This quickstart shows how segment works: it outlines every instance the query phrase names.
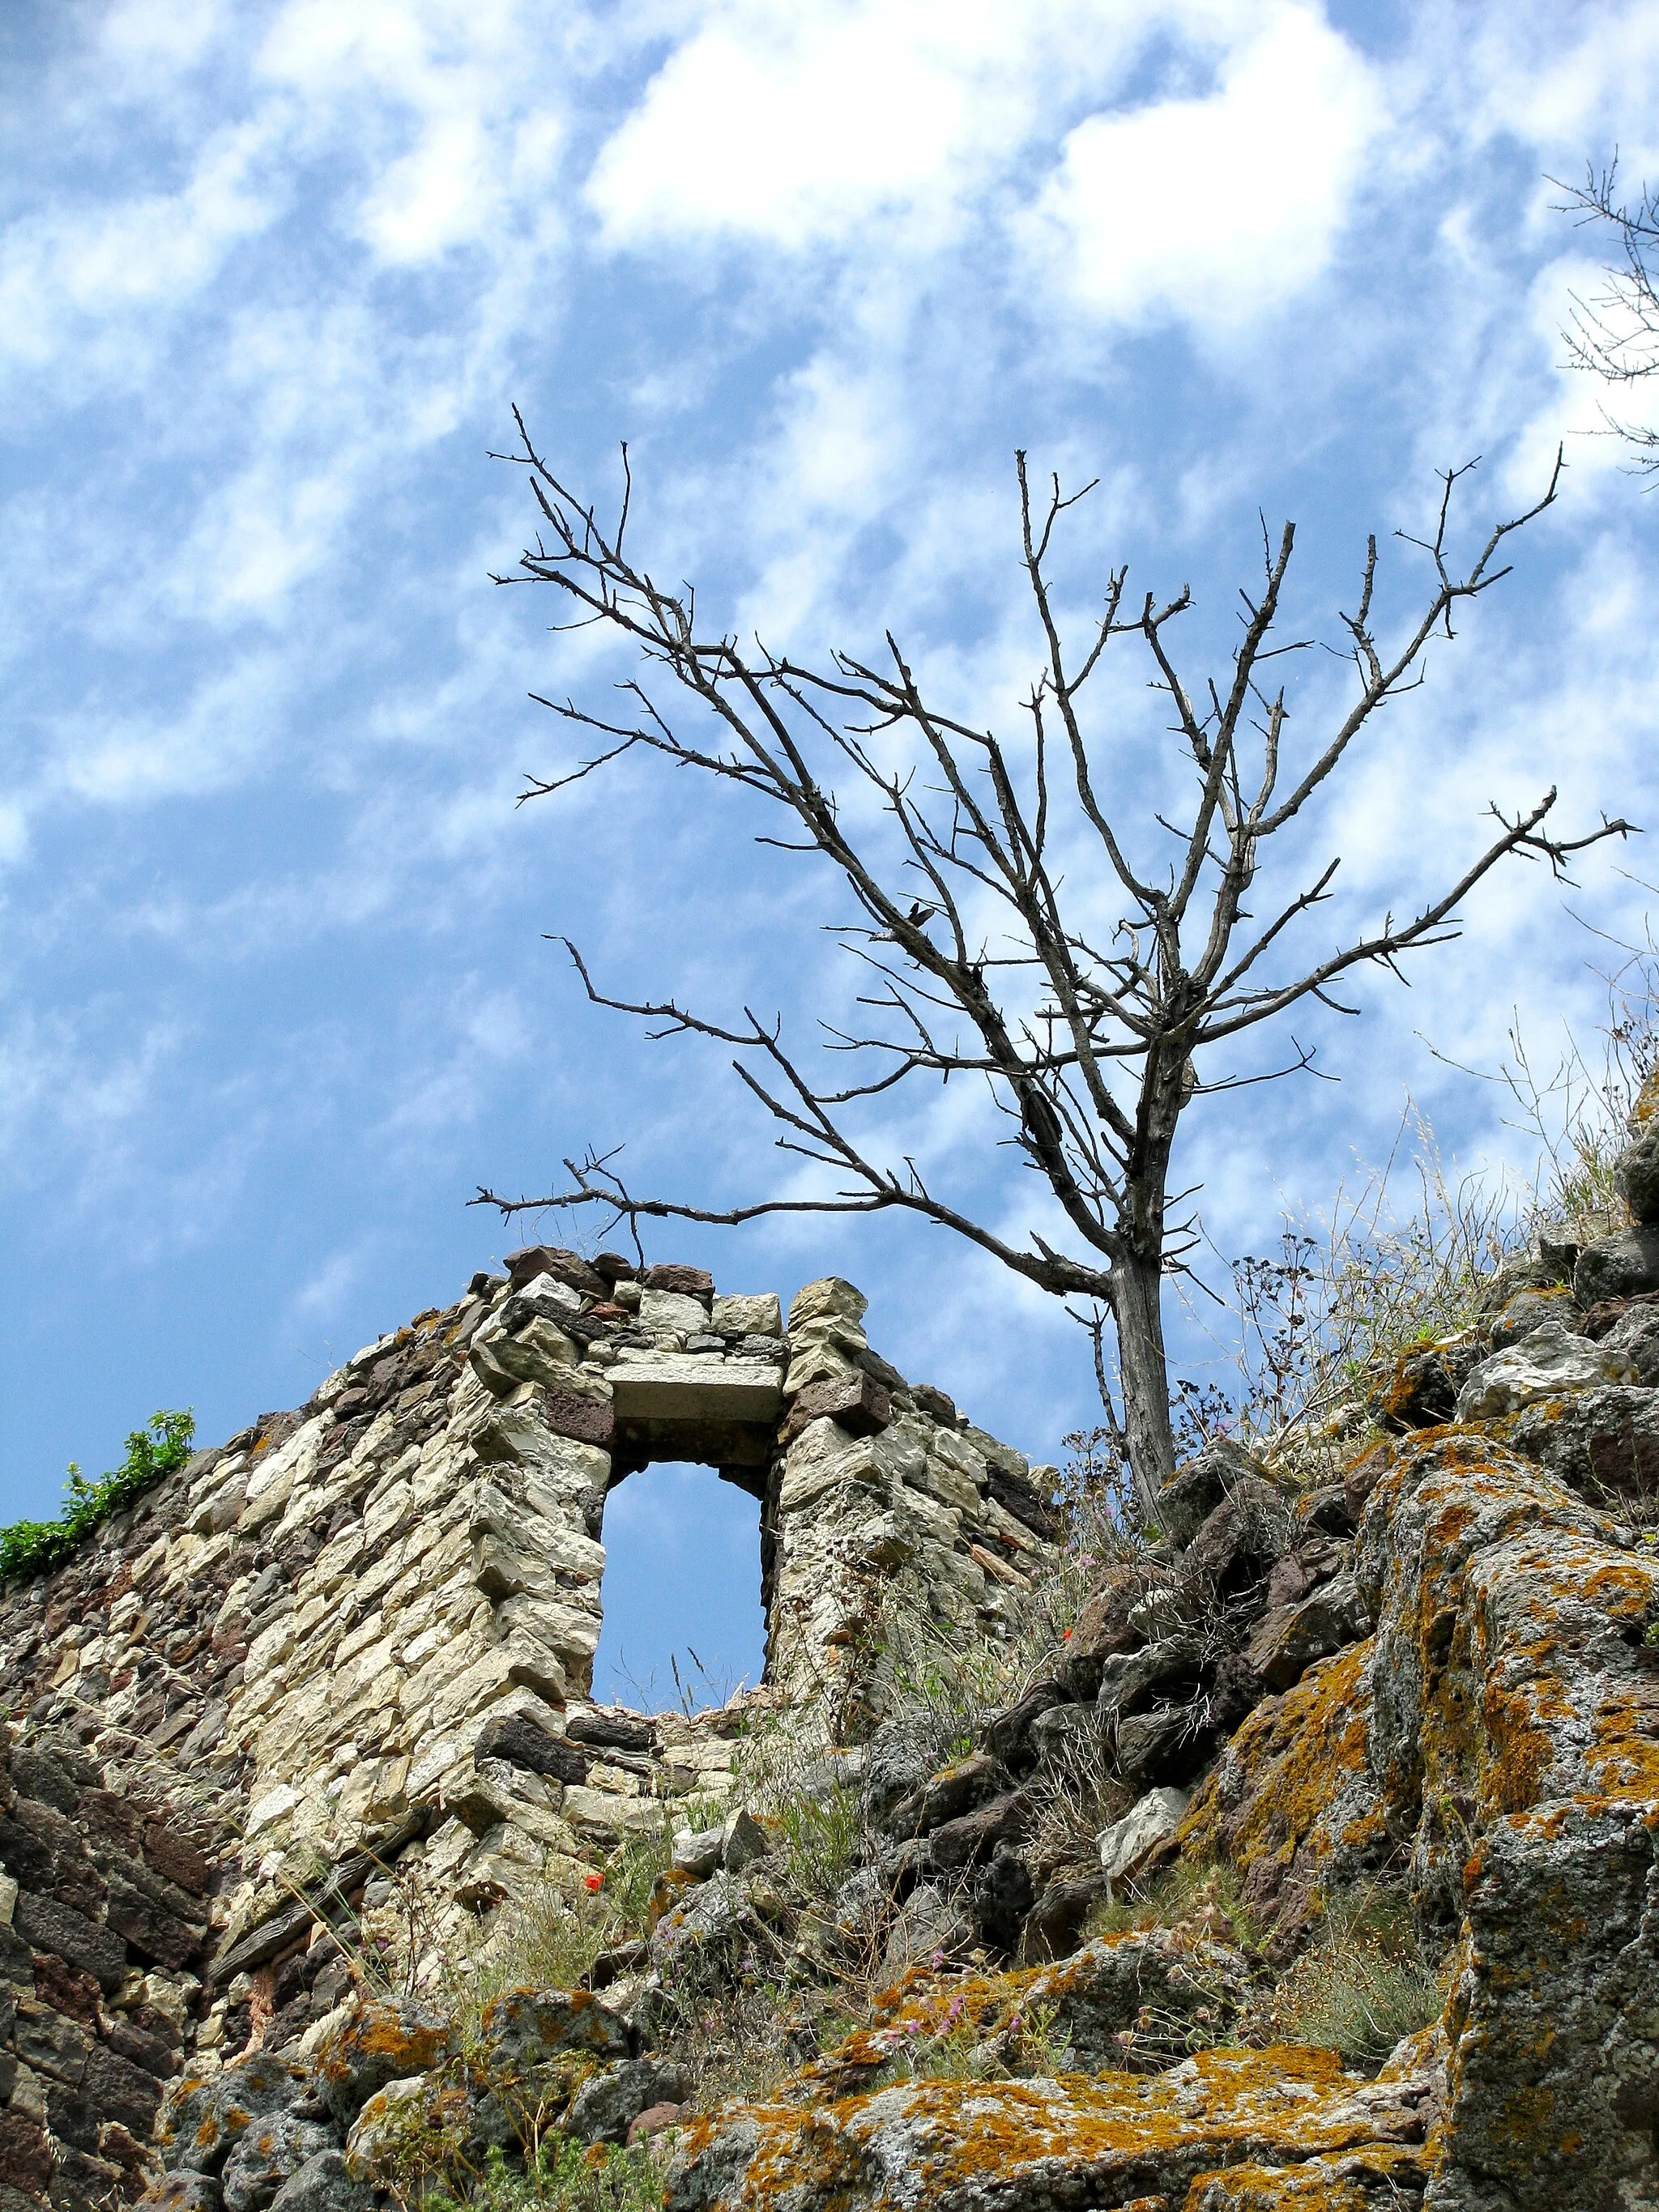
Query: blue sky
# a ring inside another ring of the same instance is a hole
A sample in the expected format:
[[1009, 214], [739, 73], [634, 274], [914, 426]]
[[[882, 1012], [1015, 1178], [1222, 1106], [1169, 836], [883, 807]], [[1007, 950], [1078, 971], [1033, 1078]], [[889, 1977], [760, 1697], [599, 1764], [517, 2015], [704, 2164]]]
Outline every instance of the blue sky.
[[[744, 813], [678, 781], [627, 771], [562, 805], [514, 808], [521, 775], [564, 757], [532, 689], [599, 699], [623, 668], [593, 641], [550, 638], [548, 595], [490, 588], [531, 527], [521, 481], [489, 460], [517, 404], [576, 481], [605, 491], [629, 438], [653, 564], [799, 656], [896, 632], [941, 693], [1001, 723], [1034, 661], [1015, 563], [1011, 449], [1100, 485], [1066, 556], [1078, 610], [1119, 558], [1148, 586], [1194, 586], [1193, 653], [1222, 655], [1264, 513], [1297, 520], [1302, 618], [1329, 635], [1374, 527], [1402, 611], [1437, 469], [1480, 454], [1471, 523], [1528, 501], [1566, 437], [1566, 492], [1306, 836], [1346, 860], [1330, 933], [1436, 885], [1475, 847], [1483, 809], [1562, 784], [1565, 819], [1655, 818], [1655, 514], [1595, 427], [1596, 392], [1563, 369], [1559, 329], [1595, 256], [1544, 182], [1620, 149], [1632, 181], [1658, 171], [1659, 15], [1640, 5], [1330, 8], [1286, 1], [676, 0], [604, 6], [313, 0], [21, 0], [0, 26], [3, 742], [0, 810], [0, 1140], [8, 1324], [0, 1356], [0, 1511], [47, 1510], [70, 1457], [97, 1470], [155, 1406], [194, 1404], [204, 1437], [303, 1396], [330, 1364], [520, 1241], [463, 1203], [476, 1185], [538, 1187], [573, 1149], [625, 1140], [638, 1178], [722, 1203], [767, 1184], [769, 1141], [714, 1054], [645, 1042], [580, 1000], [548, 930], [578, 937], [615, 989], [805, 1011], [838, 1003], [834, 887], [754, 847]], [[1521, 867], [1473, 899], [1459, 945], [1358, 992], [1365, 1018], [1318, 1038], [1337, 1085], [1241, 1092], [1212, 1103], [1184, 1157], [1218, 1248], [1249, 1251], [1387, 1146], [1409, 1092], [1461, 1160], [1513, 1152], [1490, 1089], [1452, 1075], [1425, 1044], [1490, 1066], [1516, 1012], [1541, 1048], [1600, 1003], [1574, 907], [1618, 934], [1641, 928], [1640, 852], [1590, 860], [1574, 900]], [[917, 1227], [823, 1224], [661, 1238], [738, 1290], [846, 1272], [871, 1294], [873, 1340], [1042, 1458], [1089, 1409], [1075, 1332], [974, 1259]], [[1018, 1218], [978, 1102], [924, 1099], [890, 1132], [998, 1220]], [[1334, 663], [1297, 680], [1310, 733], [1336, 696]]]

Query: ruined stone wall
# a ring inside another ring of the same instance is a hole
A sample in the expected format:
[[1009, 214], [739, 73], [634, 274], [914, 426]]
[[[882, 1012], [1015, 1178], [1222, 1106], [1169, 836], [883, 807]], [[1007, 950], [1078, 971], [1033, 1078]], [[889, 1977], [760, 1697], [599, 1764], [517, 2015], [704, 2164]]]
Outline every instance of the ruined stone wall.
[[[348, 1360], [298, 1411], [265, 1415], [106, 1524], [59, 1573], [0, 1598], [0, 1700], [39, 1759], [52, 1832], [50, 1884], [16, 1824], [0, 1832], [14, 1984], [77, 1990], [76, 2036], [96, 2038], [116, 2002], [173, 2019], [198, 2063], [244, 2048], [255, 2023], [316, 2040], [343, 1996], [319, 1922], [385, 1893], [387, 1869], [420, 1872], [437, 1948], [477, 1944], [502, 1899], [580, 1884], [629, 1828], [729, 1790], [734, 1747], [758, 1711], [812, 1710], [830, 1738], [861, 1705], [861, 1667], [882, 1603], [897, 1591], [941, 1623], [997, 1635], [1008, 1603], [1050, 1557], [1043, 1474], [870, 1351], [860, 1293], [834, 1278], [805, 1287], [784, 1324], [775, 1297], [720, 1297], [700, 1270], [594, 1268], [570, 1254], [532, 1247], [447, 1309], [429, 1311]], [[595, 1705], [589, 1692], [602, 1620], [604, 1503], [611, 1488], [653, 1459], [708, 1462], [760, 1498], [768, 1656], [763, 1683], [714, 1714], [639, 1716]], [[123, 1932], [108, 1875], [84, 1875], [109, 1844], [106, 1799], [132, 1807], [122, 1881], [142, 1892], [148, 1837], [185, 1837], [199, 1880], [187, 1912], [171, 1874], [165, 1950]], [[13, 2106], [35, 2127], [42, 2097], [22, 2059], [9, 2089], [0, 2066], [0, 2137]], [[78, 2156], [125, 2109], [49, 2137]], [[56, 1943], [40, 1915], [54, 1885], [69, 1935]], [[136, 1994], [157, 1972], [174, 1976], [174, 1995]]]

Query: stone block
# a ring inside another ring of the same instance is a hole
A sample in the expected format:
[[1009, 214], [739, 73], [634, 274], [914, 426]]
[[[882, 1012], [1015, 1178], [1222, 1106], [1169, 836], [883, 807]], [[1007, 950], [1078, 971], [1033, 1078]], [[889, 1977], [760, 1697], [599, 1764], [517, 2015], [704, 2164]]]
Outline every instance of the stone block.
[[770, 1339], [782, 1338], [783, 1329], [780, 1302], [775, 1292], [756, 1295], [717, 1295], [713, 1301], [709, 1321], [713, 1329], [724, 1336], [754, 1336]]
[[583, 1296], [602, 1300], [609, 1295], [609, 1285], [604, 1275], [578, 1254], [565, 1249], [537, 1245], [520, 1249], [505, 1258], [511, 1283], [515, 1291], [543, 1273], [551, 1275]]
[[695, 1423], [769, 1425], [776, 1422], [783, 1397], [775, 1369], [719, 1364], [694, 1356], [665, 1354], [612, 1369], [613, 1410], [617, 1421], [665, 1420]]
[[162, 2095], [161, 2085], [152, 2074], [107, 2048], [94, 2048], [88, 2055], [80, 2086], [82, 2096], [101, 2118], [118, 2120], [142, 2139], [148, 2140]]
[[856, 1331], [868, 1309], [868, 1301], [854, 1285], [843, 1279], [832, 1277], [817, 1279], [801, 1287], [791, 1303], [787, 1326], [792, 1335], [809, 1323], [832, 1319], [845, 1322]]
[[44, 2130], [15, 2110], [0, 2111], [0, 2182], [31, 2197], [44, 2197], [54, 2171], [53, 2155]]
[[706, 1309], [714, 1294], [714, 1279], [708, 1271], [688, 1265], [668, 1263], [648, 1267], [641, 1279], [644, 1289], [659, 1291], [699, 1298]]
[[795, 1395], [779, 1440], [787, 1444], [814, 1419], [828, 1416], [854, 1437], [873, 1435], [889, 1425], [892, 1418], [891, 1401], [886, 1389], [866, 1372], [856, 1370], [848, 1375], [812, 1382]]
[[538, 1775], [550, 1777], [562, 1783], [580, 1784], [586, 1781], [592, 1757], [577, 1745], [552, 1735], [524, 1713], [512, 1712], [489, 1721], [475, 1747], [475, 1759], [497, 1759]]
[[1598, 1241], [1582, 1250], [1573, 1271], [1573, 1288], [1580, 1304], [1587, 1308], [1609, 1297], [1626, 1297], [1659, 1289], [1659, 1224], [1646, 1224], [1613, 1237]]
[[615, 1412], [611, 1402], [587, 1391], [550, 1385], [545, 1390], [544, 1418], [547, 1427], [554, 1435], [601, 1448], [610, 1445], [614, 1431]]
[[57, 1899], [20, 1888], [14, 1907], [13, 1923], [18, 1934], [37, 1949], [52, 1951], [92, 1975], [107, 1994], [121, 1986], [126, 1970], [125, 1948], [118, 1935], [93, 1922]]
[[701, 1299], [665, 1289], [647, 1286], [642, 1293], [639, 1313], [640, 1327], [648, 1331], [666, 1331], [683, 1335], [700, 1334], [709, 1327], [709, 1308]]

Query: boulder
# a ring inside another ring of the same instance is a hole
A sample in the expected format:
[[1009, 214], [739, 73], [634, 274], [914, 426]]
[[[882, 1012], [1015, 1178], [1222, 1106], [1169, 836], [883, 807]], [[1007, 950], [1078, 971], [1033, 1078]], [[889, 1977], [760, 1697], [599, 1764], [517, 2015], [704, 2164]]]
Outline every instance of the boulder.
[[1554, 1319], [1571, 1330], [1582, 1327], [1577, 1304], [1570, 1288], [1564, 1285], [1545, 1289], [1522, 1289], [1505, 1304], [1489, 1331], [1493, 1351], [1502, 1351], [1520, 1341], [1545, 1322]]
[[376, 2201], [374, 2190], [352, 2178], [344, 2157], [337, 2148], [324, 2148], [302, 2163], [283, 2185], [271, 2202], [270, 2212], [370, 2212]]
[[[776, 2200], [775, 2176], [787, 2176], [790, 2212], [868, 2212], [898, 2203], [957, 2212], [1047, 2212], [1058, 2206], [1188, 2207], [1192, 2212], [1287, 2212], [1293, 2206], [1352, 2212], [1413, 2202], [1427, 2174], [1425, 2106], [1431, 2107], [1433, 2076], [1371, 2084], [1328, 2052], [1281, 2046], [1270, 2064], [1255, 2051], [1201, 2049], [1168, 2073], [1017, 2081], [915, 2081], [805, 2112], [787, 2105], [727, 2107], [684, 2140], [665, 2177], [665, 2212], [755, 2212]], [[1386, 2177], [1379, 2193], [1364, 2185], [1372, 2173]]]
[[864, 1817], [874, 1826], [884, 1828], [894, 1807], [927, 1781], [937, 1764], [934, 1731], [924, 1717], [905, 1713], [879, 1725], [867, 1742], [860, 1786]]
[[653, 2057], [617, 2061], [584, 2084], [573, 2100], [564, 2124], [567, 2132], [580, 2142], [621, 2143], [628, 2140], [634, 2124], [644, 2112], [665, 2105], [682, 2106], [690, 2094], [690, 2079], [685, 2069], [677, 2062]]
[[697, 1831], [684, 1829], [674, 1832], [672, 1844], [671, 1864], [672, 1870], [688, 1875], [694, 1882], [706, 1881], [720, 1866], [724, 1832], [720, 1826]]
[[1630, 1370], [1629, 1380], [1649, 1389], [1659, 1386], [1659, 1302], [1632, 1301], [1601, 1340], [1604, 1351], [1628, 1361]]
[[187, 2074], [169, 2093], [161, 2112], [156, 2141], [169, 2170], [195, 2171], [216, 2176], [243, 2130], [252, 2123], [284, 2110], [298, 2100], [303, 2084], [288, 2063], [264, 2051], [226, 2067], [209, 2080]]
[[739, 1808], [729, 1815], [720, 1829], [720, 1864], [727, 1873], [737, 1876], [768, 1856], [771, 1845], [765, 1832], [746, 1809]]
[[1628, 1361], [1553, 1322], [1546, 1322], [1518, 1343], [1476, 1364], [1458, 1394], [1455, 1417], [1463, 1423], [1495, 1420], [1536, 1402], [1555, 1399], [1573, 1392], [1631, 1379]]
[[948, 1963], [963, 1955], [975, 1942], [975, 1923], [952, 1894], [936, 1883], [922, 1883], [914, 1889], [895, 1917], [884, 1948], [883, 1964], [887, 1975], [896, 1978], [910, 1966], [937, 1961]]
[[568, 2054], [608, 2062], [633, 2056], [633, 2037], [622, 2016], [586, 1992], [525, 1990], [508, 1991], [486, 2006], [480, 2020], [479, 2039], [487, 2066], [493, 2070], [523, 2071]]
[[1183, 1547], [1191, 1541], [1205, 1521], [1243, 1481], [1263, 1480], [1263, 1470], [1258, 1462], [1236, 1443], [1219, 1438], [1180, 1468], [1157, 1494], [1157, 1512], [1159, 1527], [1178, 1546]]
[[1645, 1225], [1659, 1223], [1659, 1122], [1645, 1129], [1620, 1158], [1614, 1174], [1615, 1188], [1625, 1200], [1636, 1223]]
[[1299, 1601], [1270, 1610], [1253, 1630], [1244, 1656], [1268, 1692], [1278, 1694], [1291, 1687], [1311, 1665], [1369, 1634], [1370, 1622], [1353, 1576], [1344, 1572], [1328, 1580]]
[[1644, 1503], [1659, 1496], [1659, 1392], [1638, 1387], [1613, 1387], [1583, 1392], [1561, 1403], [1536, 1406], [1522, 1413], [1507, 1436], [1510, 1445], [1592, 1502], [1617, 1504], [1621, 1499]]
[[902, 1837], [927, 1834], [1008, 1790], [1012, 1778], [1000, 1760], [988, 1751], [979, 1751], [949, 1764], [890, 1806], [880, 1823], [887, 1832]]
[[319, 2087], [328, 2109], [343, 2126], [349, 2124], [369, 2098], [392, 2081], [425, 2074], [452, 2053], [455, 2030], [446, 2010], [409, 1996], [375, 2000], [360, 2007], [319, 2051], [317, 2061]]
[[659, 1917], [651, 1936], [651, 1961], [665, 1980], [684, 1988], [710, 1990], [743, 1973], [744, 1959], [765, 1948], [764, 1927], [741, 1880], [721, 1870], [700, 1885]]
[[1011, 1957], [1018, 1949], [1026, 1917], [1035, 1900], [1035, 1887], [1028, 1863], [1017, 1850], [1005, 1842], [995, 1848], [989, 1861], [975, 1873], [969, 1893], [969, 1907], [980, 1942], [993, 1954]]
[[1069, 1956], [1079, 1948], [1087, 1918], [1093, 1908], [1109, 1896], [1109, 1886], [1103, 1872], [1058, 1874], [1048, 1881], [1028, 1916], [1025, 1934], [1025, 1954], [1028, 1958], [1057, 1960]]
[[[538, 1245], [524, 1248], [507, 1255], [505, 1262], [513, 1287], [517, 1291], [543, 1274], [550, 1276], [584, 1297], [604, 1300], [609, 1294], [610, 1284], [604, 1273], [576, 1253], [564, 1249]], [[627, 1262], [621, 1262], [618, 1272], [631, 1273]]]
[[1188, 1793], [1177, 1788], [1165, 1787], [1148, 1791], [1123, 1816], [1102, 1831], [1097, 1838], [1098, 1855], [1109, 1895], [1111, 1884], [1125, 1876], [1150, 1850], [1178, 1826], [1190, 1803]]
[[1588, 1307], [1609, 1297], [1626, 1297], [1659, 1289], [1659, 1224], [1648, 1223], [1587, 1246], [1579, 1255], [1573, 1274], [1573, 1289], [1581, 1305]]
[[[1042, 1718], [1048, 1711], [1069, 1702], [1066, 1686], [1058, 1680], [1045, 1680], [1034, 1684], [1012, 1705], [989, 1720], [982, 1732], [983, 1747], [1013, 1773], [1029, 1772], [1042, 1748], [1036, 1729]], [[1071, 1680], [1072, 1655], [1069, 1644], [1066, 1667], [1067, 1685]], [[1091, 1700], [1098, 1680], [1086, 1692]], [[1078, 1632], [1074, 1629], [1070, 1644], [1075, 1644]]]
[[283, 2184], [319, 2152], [339, 2149], [338, 2141], [329, 2127], [287, 2110], [252, 2121], [240, 2134], [223, 2167], [222, 2183], [224, 2212], [264, 2212]]

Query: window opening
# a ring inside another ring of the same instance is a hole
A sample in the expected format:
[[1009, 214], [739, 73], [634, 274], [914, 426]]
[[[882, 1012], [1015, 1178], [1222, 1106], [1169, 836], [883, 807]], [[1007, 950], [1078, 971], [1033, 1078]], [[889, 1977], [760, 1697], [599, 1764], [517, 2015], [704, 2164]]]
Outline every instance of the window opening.
[[595, 1701], [648, 1711], [719, 1705], [737, 1688], [759, 1683], [764, 1660], [764, 1621], [760, 1601], [760, 1506], [757, 1499], [705, 1466], [665, 1462], [628, 1475], [606, 1498], [602, 1534], [607, 1555], [602, 1589], [603, 1623], [593, 1668]]

